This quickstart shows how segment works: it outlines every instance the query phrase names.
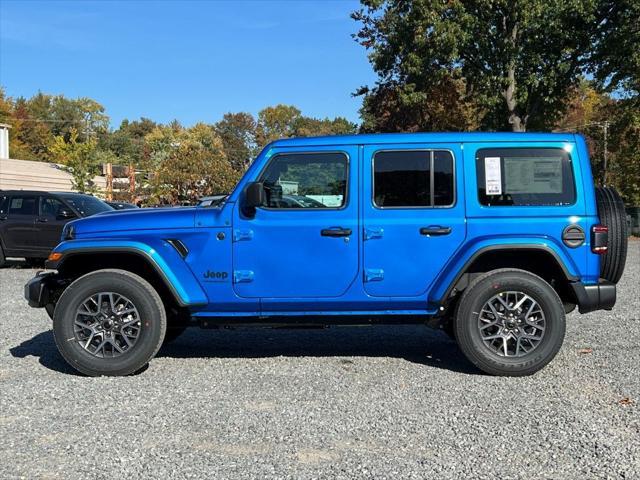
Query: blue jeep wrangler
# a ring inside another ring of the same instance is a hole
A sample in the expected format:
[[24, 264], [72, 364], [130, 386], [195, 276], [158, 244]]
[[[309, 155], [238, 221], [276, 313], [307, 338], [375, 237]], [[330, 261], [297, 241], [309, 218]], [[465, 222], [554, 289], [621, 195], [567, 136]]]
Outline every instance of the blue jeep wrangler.
[[564, 340], [565, 314], [577, 307], [581, 313], [614, 307], [617, 283], [624, 269], [627, 245], [624, 206], [614, 189], [595, 188], [584, 138], [573, 134], [449, 133], [443, 134], [391, 134], [301, 138], [276, 141], [265, 148], [230, 195], [215, 206], [106, 213], [67, 224], [61, 242], [48, 257], [48, 271], [40, 273], [25, 286], [25, 295], [32, 307], [44, 307], [52, 318], [56, 345], [70, 365], [88, 375], [128, 375], [146, 365], [164, 343], [174, 339], [188, 327], [360, 325], [417, 322], [441, 328], [455, 339], [467, 358], [485, 373], [516, 376], [532, 374], [552, 360]]

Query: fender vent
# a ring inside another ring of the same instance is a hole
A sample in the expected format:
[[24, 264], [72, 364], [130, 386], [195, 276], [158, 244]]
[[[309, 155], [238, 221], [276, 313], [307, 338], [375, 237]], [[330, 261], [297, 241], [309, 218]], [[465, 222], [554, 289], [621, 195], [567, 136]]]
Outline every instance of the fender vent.
[[183, 259], [187, 257], [188, 253], [189, 253], [187, 248], [181, 240], [177, 239], [167, 239], [166, 241], [175, 248], [175, 249], [180, 255]]
[[580, 226], [576, 225], [568, 225], [563, 231], [562, 235], [562, 239], [565, 245], [570, 248], [576, 248], [582, 245], [585, 241], [586, 237], [584, 231]]

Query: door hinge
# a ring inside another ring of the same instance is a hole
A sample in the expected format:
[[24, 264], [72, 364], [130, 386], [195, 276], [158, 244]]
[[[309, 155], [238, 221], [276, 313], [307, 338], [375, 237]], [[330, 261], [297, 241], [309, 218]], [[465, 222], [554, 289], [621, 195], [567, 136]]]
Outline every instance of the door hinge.
[[243, 230], [239, 229], [235, 229], [233, 234], [233, 238], [234, 242], [253, 239], [254, 234], [253, 230], [249, 229]]
[[364, 230], [364, 240], [366, 240], [382, 238], [384, 233], [384, 229], [380, 227], [365, 227]]
[[382, 281], [384, 278], [384, 270], [382, 269], [365, 269], [364, 274], [364, 281], [367, 282]]
[[249, 283], [253, 281], [254, 277], [254, 272], [250, 270], [234, 270], [233, 274], [234, 282], [235, 283]]

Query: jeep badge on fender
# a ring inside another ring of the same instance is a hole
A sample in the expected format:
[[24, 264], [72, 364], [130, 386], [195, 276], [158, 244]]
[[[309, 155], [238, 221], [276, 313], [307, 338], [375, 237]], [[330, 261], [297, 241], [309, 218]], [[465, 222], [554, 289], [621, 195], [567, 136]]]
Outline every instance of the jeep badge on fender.
[[226, 201], [194, 208], [142, 209], [103, 214], [72, 221], [47, 261], [48, 271], [38, 274], [24, 288], [30, 306], [43, 307], [52, 318], [55, 341], [67, 363], [87, 375], [126, 375], [139, 370], [153, 358], [162, 344], [174, 339], [190, 326], [269, 325], [373, 325], [383, 323], [420, 323], [445, 329], [473, 365], [489, 374], [514, 376], [531, 375], [553, 360], [565, 337], [565, 314], [577, 308], [580, 313], [615, 307], [616, 285], [624, 269], [627, 241], [624, 205], [615, 189], [594, 187], [586, 144], [581, 136], [568, 133], [541, 134], [515, 133], [419, 133], [340, 136], [278, 140], [265, 147]]
[[217, 271], [212, 271], [208, 270], [202, 275], [205, 279], [222, 281], [227, 279], [228, 278], [228, 274], [227, 272]]

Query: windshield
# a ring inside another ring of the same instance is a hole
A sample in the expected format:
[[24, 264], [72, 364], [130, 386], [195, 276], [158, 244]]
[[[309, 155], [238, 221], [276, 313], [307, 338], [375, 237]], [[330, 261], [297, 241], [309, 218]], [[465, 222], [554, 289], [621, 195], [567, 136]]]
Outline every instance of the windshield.
[[62, 197], [78, 211], [79, 211], [82, 216], [90, 216], [102, 212], [115, 210], [113, 208], [104, 202], [90, 195], [63, 195]]

